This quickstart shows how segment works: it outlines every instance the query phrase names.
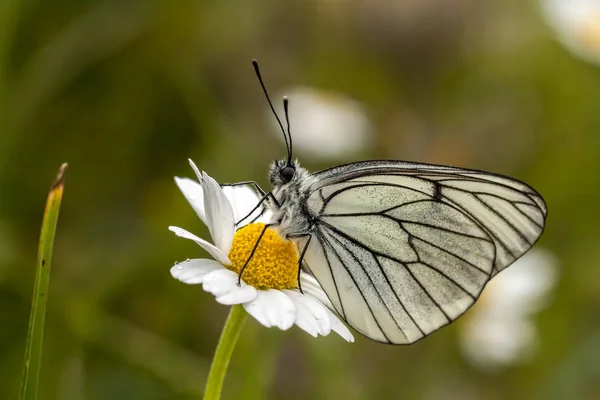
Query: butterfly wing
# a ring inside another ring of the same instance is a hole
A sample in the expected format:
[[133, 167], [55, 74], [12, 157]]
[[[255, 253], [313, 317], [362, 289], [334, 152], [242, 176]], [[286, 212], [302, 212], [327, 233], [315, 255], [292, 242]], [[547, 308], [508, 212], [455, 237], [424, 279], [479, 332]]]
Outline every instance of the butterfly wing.
[[318, 172], [307, 199], [308, 211], [315, 222], [312, 240], [304, 259], [307, 267], [316, 277], [340, 315], [358, 331], [377, 341], [398, 344], [412, 343], [454, 320], [468, 309], [478, 297], [489, 279], [525, 253], [541, 235], [547, 211], [542, 197], [526, 184], [503, 176], [478, 171], [434, 165], [387, 161], [348, 164]]

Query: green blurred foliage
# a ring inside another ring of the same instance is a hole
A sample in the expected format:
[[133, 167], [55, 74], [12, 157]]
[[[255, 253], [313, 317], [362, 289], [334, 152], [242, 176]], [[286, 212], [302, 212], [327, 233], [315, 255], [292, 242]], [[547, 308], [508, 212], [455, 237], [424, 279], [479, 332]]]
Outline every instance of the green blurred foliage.
[[[258, 1], [65, 0], [54, 2], [4, 0], [0, 6], [0, 322], [0, 398], [16, 398], [27, 327], [40, 223], [48, 187], [61, 161], [70, 165], [55, 247], [40, 390], [41, 399], [193, 399], [201, 394], [210, 360], [227, 310], [198, 288], [173, 280], [168, 272], [174, 261], [202, 255], [194, 244], [177, 238], [165, 228], [173, 223], [204, 235], [206, 231], [172, 181], [173, 175], [192, 176], [187, 157], [221, 182], [254, 179], [266, 187], [266, 164], [285, 150], [273, 137], [266, 104], [249, 62], [259, 58], [267, 84], [274, 93], [289, 85], [310, 85], [345, 92], [366, 105], [377, 133], [377, 147], [364, 158], [389, 158], [453, 164], [508, 174], [529, 182], [544, 195], [550, 210], [548, 226], [540, 244], [556, 253], [562, 265], [561, 277], [551, 305], [538, 316], [541, 349], [531, 362], [494, 371], [479, 370], [465, 361], [457, 344], [458, 322], [409, 347], [384, 346], [360, 337], [351, 345], [333, 335], [315, 340], [296, 328], [286, 332], [265, 329], [252, 319], [244, 330], [226, 381], [225, 398], [270, 399], [340, 398], [469, 399], [591, 399], [600, 397], [600, 286], [598, 212], [600, 193], [600, 69], [575, 58], [559, 45], [543, 22], [536, 3], [518, 1], [368, 0], [292, 2]], [[312, 170], [326, 167], [305, 156], [302, 162]]]

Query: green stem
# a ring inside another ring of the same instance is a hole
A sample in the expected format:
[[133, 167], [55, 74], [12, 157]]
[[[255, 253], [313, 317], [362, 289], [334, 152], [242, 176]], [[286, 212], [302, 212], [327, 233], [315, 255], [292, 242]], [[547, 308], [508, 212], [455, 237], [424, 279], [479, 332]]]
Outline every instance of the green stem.
[[22, 400], [36, 400], [39, 377], [43, 340], [45, 315], [52, 253], [57, 222], [64, 189], [65, 172], [68, 164], [63, 164], [60, 168], [57, 176], [51, 187], [48, 197], [42, 224], [32, 305], [27, 339], [20, 398]]
[[246, 312], [241, 305], [234, 305], [232, 306], [217, 346], [211, 367], [205, 389], [204, 400], [220, 400], [223, 383], [229, 363], [232, 354], [247, 316]]

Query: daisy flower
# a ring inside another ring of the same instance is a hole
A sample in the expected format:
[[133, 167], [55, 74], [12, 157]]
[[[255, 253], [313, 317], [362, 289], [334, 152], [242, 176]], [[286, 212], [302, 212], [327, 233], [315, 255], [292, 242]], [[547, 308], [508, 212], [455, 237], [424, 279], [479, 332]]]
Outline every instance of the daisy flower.
[[534, 316], [547, 305], [549, 296], [556, 283], [558, 268], [556, 258], [546, 250], [534, 248], [508, 268], [491, 280], [470, 312], [461, 320], [460, 329], [463, 353], [470, 362], [481, 367], [491, 368], [505, 366], [525, 361], [531, 357], [535, 351], [538, 343], [538, 336]]
[[577, 56], [583, 59], [594, 63], [600, 66], [600, 0], [541, 0], [546, 19], [550, 27], [555, 30], [559, 38], [567, 48]]
[[[201, 284], [204, 290], [214, 295], [217, 302], [226, 305], [242, 305], [245, 310], [265, 327], [275, 326], [282, 330], [287, 330], [294, 324], [314, 337], [327, 335], [333, 330], [346, 340], [353, 343], [354, 339], [348, 328], [332, 313], [333, 307], [318, 283], [310, 274], [303, 271], [299, 279], [303, 292], [298, 291], [298, 254], [294, 243], [280, 237], [276, 231], [265, 226], [270, 222], [268, 211], [261, 216], [258, 210], [245, 220], [255, 222], [235, 226], [236, 222], [247, 215], [259, 201], [256, 192], [247, 186], [227, 186], [223, 188], [212, 178], [205, 173], [198, 170], [194, 163], [190, 160], [199, 182], [184, 178], [175, 178], [177, 185], [199, 217], [209, 229], [213, 244], [181, 228], [172, 226], [168, 228], [179, 236], [194, 241], [211, 255], [214, 259], [189, 259], [172, 267], [171, 272], [173, 277], [187, 284]], [[254, 247], [263, 231], [258, 247]], [[241, 277], [242, 268], [250, 257]]]
[[[342, 93], [309, 87], [294, 87], [285, 92], [290, 99], [289, 106], [289, 114], [294, 116], [294, 149], [315, 159], [320, 159], [324, 160], [340, 158], [347, 158], [351, 155], [361, 153], [373, 146], [373, 140], [372, 127], [364, 107], [358, 102]], [[277, 129], [277, 137], [280, 141], [283, 137]]]

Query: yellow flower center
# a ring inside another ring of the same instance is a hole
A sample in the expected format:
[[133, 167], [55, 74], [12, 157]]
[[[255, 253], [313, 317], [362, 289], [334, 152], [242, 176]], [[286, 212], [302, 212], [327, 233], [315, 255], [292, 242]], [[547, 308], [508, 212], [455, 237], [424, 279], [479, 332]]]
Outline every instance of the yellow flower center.
[[[250, 260], [243, 271], [242, 278], [246, 283], [259, 289], [291, 289], [297, 287], [298, 264], [299, 260], [295, 246], [291, 241], [282, 239], [274, 230], [267, 228]], [[229, 269], [239, 274], [249, 258], [265, 226], [263, 223], [251, 223], [240, 229], [235, 233], [231, 250], [228, 256], [232, 263]]]

